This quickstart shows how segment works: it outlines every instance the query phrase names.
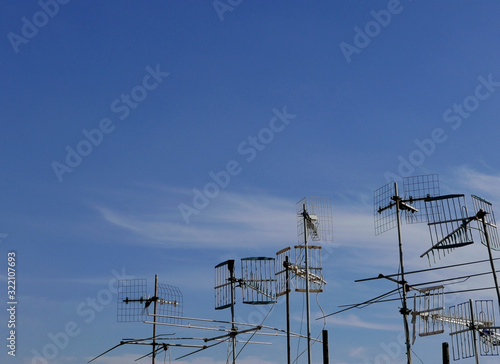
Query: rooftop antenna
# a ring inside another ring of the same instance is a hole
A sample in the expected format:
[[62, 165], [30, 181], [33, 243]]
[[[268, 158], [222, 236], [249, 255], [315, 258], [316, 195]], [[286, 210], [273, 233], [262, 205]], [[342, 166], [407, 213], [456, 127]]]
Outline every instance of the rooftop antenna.
[[242, 278], [235, 278], [235, 260], [228, 260], [215, 266], [215, 309], [219, 310], [231, 308], [231, 330], [229, 334], [232, 344], [232, 363], [236, 363], [236, 336], [240, 333], [235, 325], [235, 315], [234, 311], [235, 301], [235, 287], [241, 287], [243, 291], [243, 303], [248, 304], [271, 304], [276, 302], [276, 296], [275, 292], [276, 280], [274, 275], [275, 269], [275, 259], [266, 257], [250, 257], [241, 259]]
[[[311, 364], [311, 345], [310, 310], [310, 299], [309, 295], [312, 290], [318, 292], [324, 282], [321, 273], [320, 247], [316, 246], [308, 246], [308, 242], [309, 238], [315, 241], [333, 241], [332, 205], [330, 197], [320, 197], [313, 196], [306, 197], [299, 201], [296, 206], [297, 214], [297, 228], [299, 245], [295, 247], [296, 255], [295, 264], [289, 267], [295, 269], [295, 275], [300, 281], [304, 283], [298, 290], [304, 291], [306, 295], [307, 342], [307, 346], [308, 364]], [[314, 253], [313, 258], [313, 269], [311, 269], [310, 258], [310, 253]], [[283, 273], [278, 272], [279, 277], [278, 281], [283, 282]], [[285, 254], [284, 250], [278, 253]], [[283, 288], [283, 283], [278, 285]]]
[[471, 357], [475, 357], [476, 364], [479, 364], [479, 356], [495, 356], [499, 355], [500, 335], [498, 329], [495, 325], [494, 309], [492, 300], [481, 300], [475, 301], [475, 308], [472, 300], [450, 307], [450, 313], [448, 318], [444, 319], [450, 323], [450, 334], [452, 343], [453, 359], [457, 360]]
[[481, 232], [480, 237], [481, 243], [487, 247], [492, 273], [494, 280], [498, 303], [500, 308], [500, 291], [493, 258], [492, 254], [492, 250], [500, 250], [500, 240], [498, 234], [494, 215], [491, 203], [480, 197], [472, 195], [472, 199], [475, 212], [475, 215], [469, 215], [465, 202], [465, 196], [456, 194], [433, 197], [425, 199], [426, 209], [428, 217], [428, 224], [431, 236], [432, 246], [421, 255], [421, 257], [427, 256], [431, 264], [431, 254], [435, 263], [436, 255], [440, 258], [455, 248], [471, 244], [473, 243], [472, 228], [472, 221], [477, 223], [477, 230]]
[[[153, 297], [147, 294], [147, 279], [130, 279], [118, 281], [117, 322], [144, 322], [149, 315], [149, 308], [153, 310], [154, 321], [153, 324], [153, 333], [151, 338], [141, 339], [130, 339], [122, 340], [119, 344], [91, 360], [92, 361], [112, 350], [124, 344], [143, 345], [149, 345], [153, 347], [151, 353], [145, 356], [151, 355], [153, 364], [155, 364], [156, 354], [162, 350], [167, 350], [167, 346], [163, 343], [158, 342], [159, 335], [157, 335], [156, 330], [157, 323], [162, 322], [179, 322], [179, 317], [182, 316], [183, 298], [180, 290], [176, 287], [165, 284], [158, 283], [158, 276], [155, 274], [154, 293]], [[157, 315], [166, 315], [162, 317], [157, 318]]]
[[401, 229], [401, 219], [400, 212], [404, 211], [406, 215], [406, 221], [409, 223], [422, 222], [423, 217], [421, 209], [417, 208], [416, 206], [420, 207], [424, 199], [439, 194], [439, 183], [437, 175], [433, 174], [403, 178], [403, 182], [405, 194], [405, 199], [399, 195], [397, 182], [387, 184], [378, 189], [374, 193], [374, 216], [375, 234], [378, 235], [394, 228], [397, 228], [398, 234], [399, 258], [399, 268], [401, 277], [401, 281], [396, 281], [402, 288], [402, 307], [400, 311], [403, 316], [404, 327], [406, 342], [407, 363], [412, 364], [410, 336], [407, 316], [410, 312], [407, 306], [407, 285], [404, 274], [404, 264]]

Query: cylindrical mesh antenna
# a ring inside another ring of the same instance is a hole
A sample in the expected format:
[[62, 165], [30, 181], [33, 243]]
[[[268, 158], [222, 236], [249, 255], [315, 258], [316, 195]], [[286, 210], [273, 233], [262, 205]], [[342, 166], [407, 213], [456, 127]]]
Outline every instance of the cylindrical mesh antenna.
[[249, 257], [241, 259], [242, 279], [242, 283], [243, 303], [248, 304], [267, 304], [274, 303], [276, 300], [275, 286], [276, 288], [275, 267], [275, 259], [266, 257]]
[[[313, 245], [307, 245], [308, 253], [309, 279], [309, 292], [315, 293], [318, 292], [323, 292], [323, 284], [326, 284], [323, 278], [321, 256], [321, 246]], [[306, 281], [305, 250], [305, 245], [295, 245], [295, 260], [290, 269], [295, 277], [296, 287], [296, 291], [301, 292], [306, 292]]]

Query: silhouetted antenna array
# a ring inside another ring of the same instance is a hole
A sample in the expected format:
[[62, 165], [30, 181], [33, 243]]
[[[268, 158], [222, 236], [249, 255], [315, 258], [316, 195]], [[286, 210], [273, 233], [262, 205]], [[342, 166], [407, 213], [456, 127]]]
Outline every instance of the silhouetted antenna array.
[[[310, 310], [310, 292], [322, 292], [322, 288], [325, 282], [322, 275], [321, 258], [321, 247], [317, 245], [308, 245], [309, 240], [329, 242], [333, 241], [332, 201], [329, 197], [310, 196], [302, 199], [296, 204], [297, 218], [297, 233], [299, 245], [294, 246], [295, 256], [292, 260], [291, 247], [285, 248], [276, 253], [278, 263], [276, 267], [277, 291], [277, 296], [287, 294], [287, 327], [289, 331], [289, 291], [290, 275], [295, 280], [296, 291], [305, 292], [306, 296], [307, 351], [308, 363], [312, 362], [311, 355]], [[290, 343], [288, 339], [288, 362], [290, 362]]]
[[[148, 316], [153, 313], [154, 303], [156, 303], [157, 314], [181, 317], [183, 310], [183, 299], [181, 291], [176, 287], [167, 284], [157, 283], [157, 296], [154, 294], [147, 294], [147, 279], [128, 279], [128, 280], [118, 280], [117, 320], [120, 322], [142, 322], [146, 320]], [[162, 318], [160, 322], [166, 322], [167, 318]], [[170, 321], [179, 321], [175, 319], [167, 319]]]
[[[235, 290], [236, 287], [241, 287], [243, 291], [243, 303], [250, 304], [271, 304], [276, 302], [276, 280], [274, 275], [275, 269], [275, 259], [266, 257], [252, 257], [241, 259], [242, 274], [242, 278], [236, 278], [235, 273], [235, 260], [230, 260], [220, 263], [215, 266], [215, 282], [214, 286], [215, 294], [215, 310], [231, 308], [231, 330], [226, 336], [230, 338], [232, 343], [232, 363], [236, 363], [236, 336], [241, 333], [236, 327], [234, 322]], [[253, 331], [258, 330], [254, 327]]]
[[180, 290], [176, 287], [165, 284], [158, 283], [158, 278], [155, 274], [154, 294], [147, 294], [147, 279], [136, 279], [118, 280], [117, 318], [118, 322], [145, 322], [149, 315], [153, 317], [153, 332], [152, 337], [136, 339], [124, 339], [120, 343], [89, 361], [89, 363], [95, 360], [109, 352], [123, 345], [142, 345], [151, 346], [151, 352], [137, 359], [138, 360], [149, 356], [152, 360], [152, 364], [155, 364], [156, 355], [162, 351], [167, 351], [169, 346], [182, 346], [184, 345], [167, 343], [163, 342], [165, 335], [156, 335], [156, 328], [157, 324], [166, 323], [178, 323], [182, 315], [183, 299]]
[[437, 174], [403, 178], [404, 190], [404, 197], [399, 196], [398, 185], [396, 182], [387, 184], [374, 191], [374, 220], [375, 234], [378, 235], [397, 227], [399, 252], [399, 262], [400, 280], [395, 280], [388, 277], [384, 277], [398, 284], [401, 289], [401, 293], [402, 307], [400, 311], [403, 316], [404, 329], [406, 341], [405, 343], [406, 347], [407, 363], [411, 364], [411, 348], [409, 328], [407, 316], [410, 312], [407, 307], [407, 283], [405, 279], [402, 237], [401, 230], [401, 213], [404, 212], [406, 217], [406, 221], [410, 223], [423, 222], [423, 215], [421, 209], [417, 208], [422, 206], [423, 201], [434, 196], [439, 193], [439, 184]]

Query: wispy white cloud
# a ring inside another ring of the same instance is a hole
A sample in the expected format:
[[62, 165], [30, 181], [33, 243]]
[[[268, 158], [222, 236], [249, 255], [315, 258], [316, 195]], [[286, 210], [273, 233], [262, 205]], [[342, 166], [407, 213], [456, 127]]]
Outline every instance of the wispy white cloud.
[[327, 318], [327, 324], [337, 326], [346, 326], [352, 328], [354, 327], [367, 329], [387, 331], [401, 331], [401, 326], [378, 322], [371, 322], [361, 319], [357, 316], [353, 314], [348, 314], [342, 315], [331, 316]]

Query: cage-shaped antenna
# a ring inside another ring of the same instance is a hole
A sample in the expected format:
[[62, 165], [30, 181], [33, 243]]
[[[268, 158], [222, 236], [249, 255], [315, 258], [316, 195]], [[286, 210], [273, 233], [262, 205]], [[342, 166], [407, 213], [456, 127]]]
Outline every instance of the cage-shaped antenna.
[[290, 268], [295, 277], [296, 286], [295, 290], [298, 292], [306, 292], [306, 279], [305, 250], [307, 247], [308, 253], [309, 283], [309, 292], [314, 293], [323, 292], [323, 285], [327, 283], [323, 278], [322, 270], [321, 251], [322, 247], [317, 245], [297, 245], [294, 247], [295, 251], [295, 258], [294, 263]]
[[442, 318], [444, 314], [444, 286], [440, 285], [440, 286], [427, 287], [417, 289], [420, 293], [416, 299], [414, 313], [418, 319], [419, 336], [426, 336], [444, 333], [444, 323]]
[[153, 313], [153, 308], [156, 303], [156, 314], [168, 315], [173, 317], [158, 317], [157, 322], [174, 322], [178, 321], [177, 317], [181, 317], [183, 309], [183, 297], [179, 288], [165, 284], [156, 283], [156, 294], [150, 295], [147, 294], [147, 279], [128, 279], [118, 281], [117, 318], [118, 322], [141, 322], [146, 320], [148, 315]]
[[[472, 195], [472, 199], [475, 213], [478, 218], [478, 228], [482, 233], [480, 235], [481, 243], [487, 247], [489, 243], [490, 248], [497, 251], [500, 250], [500, 241], [499, 237], [496, 223], [493, 210], [491, 203], [480, 197]], [[480, 221], [484, 216], [484, 226]], [[488, 236], [489, 242], [487, 240]]]
[[[498, 355], [499, 335], [498, 329], [495, 324], [493, 305], [492, 300], [479, 300], [475, 302], [475, 310], [471, 299], [469, 301], [450, 307], [449, 319], [450, 323], [450, 334], [452, 343], [453, 359], [456, 360], [472, 357], [487, 356], [494, 356]], [[477, 334], [479, 334], [480, 339], [480, 343], [478, 343]]]
[[242, 279], [241, 283], [243, 296], [243, 303], [248, 304], [267, 304], [275, 302], [276, 298], [275, 287], [276, 289], [275, 266], [275, 259], [267, 257], [250, 257], [241, 259]]
[[425, 201], [426, 210], [428, 221], [428, 225], [431, 237], [431, 247], [419, 257], [427, 256], [430, 263], [436, 261], [436, 254], [439, 259], [457, 247], [465, 246], [473, 243], [472, 231], [470, 225], [471, 219], [468, 215], [465, 200], [465, 196], [461, 194], [454, 194], [427, 198]]

